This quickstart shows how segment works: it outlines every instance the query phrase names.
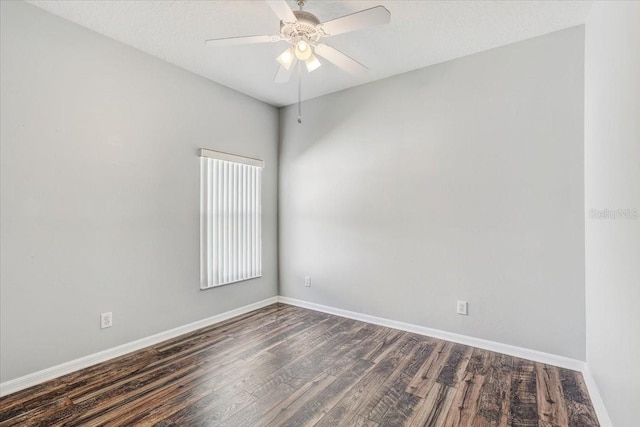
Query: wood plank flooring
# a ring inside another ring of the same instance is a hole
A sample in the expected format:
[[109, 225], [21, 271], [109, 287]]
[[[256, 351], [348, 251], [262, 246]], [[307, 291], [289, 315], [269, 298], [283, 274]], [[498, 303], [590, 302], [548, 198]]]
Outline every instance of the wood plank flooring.
[[0, 426], [113, 425], [198, 426], [474, 426], [571, 426], [582, 427], [599, 426], [580, 373], [466, 346], [282, 304], [274, 304], [267, 307], [13, 394], [0, 399]]

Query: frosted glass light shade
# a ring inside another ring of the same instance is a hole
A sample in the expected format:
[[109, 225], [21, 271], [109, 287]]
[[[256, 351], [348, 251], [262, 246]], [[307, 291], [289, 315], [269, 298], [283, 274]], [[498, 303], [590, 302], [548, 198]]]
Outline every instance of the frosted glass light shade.
[[295, 59], [294, 51], [293, 48], [287, 48], [282, 54], [277, 57], [277, 61], [286, 69], [290, 69]]
[[312, 72], [318, 68], [322, 65], [315, 55], [312, 54], [305, 62], [306, 67], [308, 72]]
[[295, 55], [298, 59], [302, 61], [306, 61], [313, 53], [312, 51], [312, 47], [305, 41], [304, 40], [300, 40], [296, 45], [295, 50]]

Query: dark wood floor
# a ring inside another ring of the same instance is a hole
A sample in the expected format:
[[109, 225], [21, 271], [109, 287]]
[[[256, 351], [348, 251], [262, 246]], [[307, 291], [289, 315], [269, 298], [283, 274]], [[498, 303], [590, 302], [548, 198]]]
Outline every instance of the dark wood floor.
[[440, 340], [281, 304], [270, 306], [19, 392], [0, 399], [0, 426], [29, 425], [75, 425], [306, 426], [598, 426], [597, 420], [580, 373]]

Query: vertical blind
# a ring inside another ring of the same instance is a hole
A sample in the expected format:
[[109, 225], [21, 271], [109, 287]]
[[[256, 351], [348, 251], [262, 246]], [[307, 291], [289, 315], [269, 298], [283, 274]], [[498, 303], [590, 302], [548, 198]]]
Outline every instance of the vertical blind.
[[261, 243], [261, 180], [263, 161], [202, 149], [200, 153], [201, 159], [201, 288], [204, 289], [262, 276]]

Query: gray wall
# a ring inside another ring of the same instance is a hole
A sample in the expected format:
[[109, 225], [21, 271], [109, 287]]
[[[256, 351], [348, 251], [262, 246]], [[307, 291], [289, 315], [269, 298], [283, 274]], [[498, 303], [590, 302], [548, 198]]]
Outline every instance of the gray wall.
[[586, 269], [587, 361], [614, 425], [618, 427], [637, 426], [640, 397], [640, 312], [637, 307], [640, 302], [640, 218], [629, 219], [621, 218], [592, 219], [591, 211], [640, 209], [640, 2], [596, 2], [593, 7], [586, 26], [585, 141]]
[[[280, 295], [585, 360], [583, 144], [584, 27], [578, 27], [447, 62], [303, 103], [304, 125], [297, 125], [295, 106], [281, 110], [280, 185]], [[469, 300], [469, 317], [455, 315], [455, 300]], [[311, 288], [303, 287], [306, 275], [313, 277]]]
[[[199, 77], [23, 3], [1, 1], [1, 203], [0, 372], [3, 381], [277, 295], [277, 109]], [[199, 288], [199, 147], [207, 147], [265, 159], [263, 236], [264, 278], [200, 292]], [[111, 329], [99, 330], [99, 313], [112, 310], [115, 324]]]

